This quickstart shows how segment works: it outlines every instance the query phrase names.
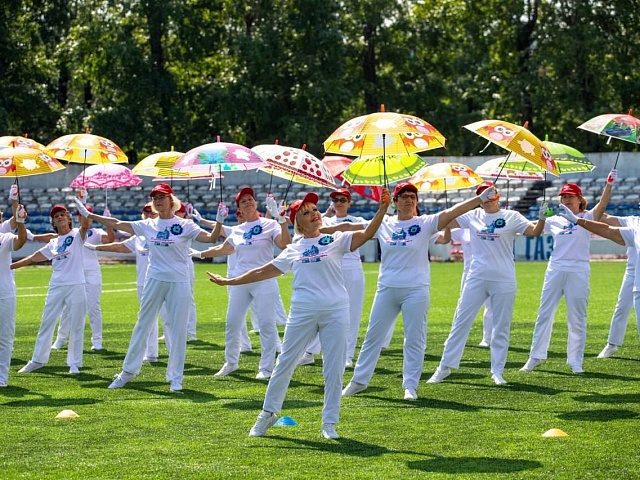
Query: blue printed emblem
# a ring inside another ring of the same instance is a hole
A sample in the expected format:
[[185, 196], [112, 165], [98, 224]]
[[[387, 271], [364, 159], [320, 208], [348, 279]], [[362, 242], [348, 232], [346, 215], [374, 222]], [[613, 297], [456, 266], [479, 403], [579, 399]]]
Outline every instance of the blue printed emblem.
[[251, 240], [253, 236], [256, 236], [262, 233], [263, 231], [262, 225], [259, 224], [254, 226], [248, 231], [243, 235], [243, 239], [247, 240]]
[[416, 224], [417, 225], [413, 225], [408, 229], [408, 233], [410, 236], [414, 236], [421, 232], [421, 228], [420, 226]]
[[173, 224], [170, 229], [171, 234], [177, 236], [183, 233], [183, 227], [179, 224]]
[[170, 237], [170, 233], [168, 229], [166, 227], [165, 230], [161, 232], [158, 232], [157, 236], [156, 234], [156, 239], [159, 240], [168, 240]]
[[301, 262], [302, 263], [320, 262], [319, 250], [317, 246], [313, 245], [310, 248], [303, 252]]
[[325, 236], [319, 239], [318, 244], [324, 246], [328, 245], [334, 241], [334, 239], [332, 236], [328, 235]]

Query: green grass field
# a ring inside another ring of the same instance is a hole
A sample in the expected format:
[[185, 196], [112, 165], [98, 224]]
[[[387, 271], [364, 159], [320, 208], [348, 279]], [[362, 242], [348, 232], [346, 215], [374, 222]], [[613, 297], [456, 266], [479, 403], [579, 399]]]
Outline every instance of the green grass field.
[[[433, 263], [432, 268], [432, 297], [424, 371], [417, 402], [403, 401], [401, 384], [402, 322], [398, 322], [392, 346], [383, 353], [368, 391], [343, 400], [338, 441], [324, 440], [320, 435], [323, 392], [320, 362], [296, 369], [282, 413], [298, 421], [298, 427], [271, 427], [266, 438], [250, 438], [247, 434], [261, 408], [266, 383], [256, 380], [259, 340], [253, 335], [254, 353], [242, 356], [240, 371], [225, 378], [212, 377], [223, 363], [226, 290], [209, 283], [204, 272], [209, 268], [223, 273], [225, 265], [197, 264], [198, 341], [189, 343], [183, 392], [171, 393], [164, 379], [166, 353], [162, 347], [160, 363], [144, 366], [140, 375], [120, 391], [105, 388], [120, 370], [137, 312], [134, 265], [104, 264], [103, 281], [104, 352], [91, 353], [88, 325], [86, 330], [84, 365], [81, 375], [71, 376], [65, 363], [66, 351], [53, 351], [49, 365], [31, 374], [16, 373], [31, 357], [51, 268], [31, 267], [15, 271], [18, 288], [18, 321], [9, 387], [0, 390], [0, 478], [276, 478], [280, 479], [499, 478], [627, 479], [640, 477], [638, 428], [640, 411], [638, 335], [631, 319], [625, 345], [613, 359], [595, 359], [606, 342], [609, 323], [624, 270], [622, 262], [593, 262], [585, 375], [573, 375], [565, 364], [566, 327], [564, 304], [558, 310], [549, 359], [532, 374], [517, 371], [527, 359], [545, 267], [542, 263], [518, 263], [517, 268], [519, 285], [504, 387], [493, 386], [489, 375], [489, 351], [476, 346], [481, 337], [481, 320], [474, 324], [460, 369], [440, 385], [425, 384], [438, 364], [458, 296], [461, 263]], [[378, 264], [365, 264], [368, 289], [361, 334], [363, 338], [376, 281]], [[283, 300], [289, 305], [291, 275], [280, 278]], [[568, 438], [542, 438], [543, 432], [556, 427], [570, 434]], [[80, 417], [61, 421], [55, 417], [62, 409], [73, 409]], [[345, 384], [352, 376], [347, 370]]]

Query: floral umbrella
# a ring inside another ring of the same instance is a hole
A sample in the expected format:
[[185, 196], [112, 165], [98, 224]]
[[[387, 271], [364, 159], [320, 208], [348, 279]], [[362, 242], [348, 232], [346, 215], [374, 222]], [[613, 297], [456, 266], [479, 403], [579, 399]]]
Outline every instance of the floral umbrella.
[[143, 180], [125, 166], [116, 164], [96, 164], [89, 167], [82, 173], [81, 173], [71, 182], [70, 187], [83, 187], [88, 189], [115, 188], [129, 186], [138, 186]]
[[389, 154], [385, 157], [381, 156], [361, 157], [355, 160], [342, 172], [341, 176], [352, 185], [375, 185], [380, 186], [399, 181], [410, 177], [421, 169], [426, 164], [423, 158], [416, 154]]
[[18, 136], [0, 136], [0, 150], [9, 147], [20, 147], [33, 148], [43, 150], [45, 146], [33, 140], [26, 137]]
[[420, 191], [444, 192], [446, 200], [448, 191], [470, 188], [483, 182], [483, 179], [472, 169], [466, 165], [458, 163], [443, 162], [425, 166], [409, 179]]
[[187, 151], [183, 156], [176, 161], [173, 168], [179, 172], [190, 172], [201, 175], [209, 174], [213, 171], [223, 172], [227, 171], [250, 170], [256, 169], [265, 165], [265, 161], [257, 154], [247, 147], [233, 143], [216, 141], [218, 142], [205, 144]]
[[[494, 182], [499, 178], [504, 178], [507, 180], [506, 201], [507, 207], [509, 204], [510, 182], [513, 179], [525, 180], [544, 181], [546, 177], [542, 170], [537, 167], [540, 171], [531, 171], [527, 169], [511, 168], [505, 166], [506, 157], [499, 157], [485, 162], [476, 168], [475, 172], [479, 175], [486, 178], [493, 178]], [[524, 161], [529, 165], [534, 166], [529, 161]]]
[[112, 141], [103, 137], [94, 135], [87, 132], [83, 134], [73, 134], [62, 136], [48, 144], [45, 148], [45, 152], [55, 158], [72, 163], [94, 164], [115, 163], [127, 163], [128, 159], [122, 149]]
[[[629, 110], [628, 114], [605, 114], [594, 117], [578, 126], [578, 128], [594, 133], [608, 137], [607, 144], [613, 138], [618, 139], [637, 144], [640, 143], [640, 119], [633, 116], [633, 110]], [[621, 148], [619, 148], [613, 168], [616, 168]]]
[[133, 167], [132, 172], [140, 176], [161, 177], [172, 178], [174, 175], [186, 177], [190, 176], [189, 172], [178, 172], [173, 170], [174, 164], [185, 154], [181, 152], [171, 150], [171, 151], [158, 152], [154, 154], [149, 155], [144, 158]]
[[349, 157], [343, 156], [325, 156], [322, 160], [322, 162], [328, 169], [331, 174], [335, 177], [342, 173], [355, 159]]
[[533, 163], [556, 176], [559, 174], [557, 166], [548, 149], [539, 139], [525, 128], [511, 123], [499, 120], [484, 120], [470, 124], [464, 126], [464, 127], [509, 151], [518, 154]]
[[316, 157], [304, 149], [305, 146], [301, 149], [274, 144], [270, 145], [260, 145], [253, 147], [253, 151], [264, 158], [267, 165], [259, 169], [281, 178], [287, 179], [290, 183], [285, 194], [285, 199], [292, 181], [293, 182], [319, 187], [336, 188], [335, 179], [325, 164]]

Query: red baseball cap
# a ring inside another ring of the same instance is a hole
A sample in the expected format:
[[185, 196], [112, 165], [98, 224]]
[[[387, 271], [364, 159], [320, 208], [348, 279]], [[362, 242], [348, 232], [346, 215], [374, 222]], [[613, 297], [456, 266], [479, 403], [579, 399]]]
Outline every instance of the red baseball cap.
[[295, 225], [295, 217], [297, 213], [303, 204], [308, 202], [317, 205], [318, 200], [319, 200], [318, 196], [314, 193], [308, 193], [301, 199], [297, 199], [290, 205], [290, 209], [289, 218], [292, 224]]
[[69, 212], [69, 210], [63, 205], [58, 204], [53, 206], [50, 212], [50, 216], [52, 219], [54, 215], [60, 211]]
[[395, 198], [403, 192], [405, 191], [409, 191], [413, 192], [417, 194], [418, 190], [416, 186], [410, 182], [406, 181], [405, 181], [398, 183], [395, 187], [392, 197]]
[[242, 196], [246, 194], [247, 194], [251, 195], [255, 200], [255, 195], [254, 190], [250, 187], [243, 187], [238, 193], [235, 198], [236, 205], [239, 206], [239, 202]]
[[[92, 207], [91, 207], [87, 205], [85, 205], [85, 207], [89, 212], [93, 213], [93, 211]], [[81, 213], [78, 209], [76, 212], [77, 215], [81, 215]]]
[[180, 206], [176, 213], [186, 213], [186, 208], [184, 203], [180, 202]]
[[562, 186], [560, 192], [559, 191], [559, 196], [566, 195], [573, 195], [582, 196], [582, 191], [580, 187], [576, 184], [574, 183], [566, 183], [566, 184]]
[[337, 196], [344, 196], [351, 200], [351, 194], [349, 190], [344, 188], [340, 188], [336, 190], [331, 192], [329, 196], [333, 199]]
[[494, 183], [490, 181], [484, 181], [477, 186], [475, 192], [476, 195], [480, 195], [483, 191], [487, 189], [487, 188], [494, 187]]
[[160, 183], [155, 186], [154, 186], [149, 195], [150, 197], [154, 197], [157, 194], [165, 194], [169, 195], [174, 193], [172, 187], [165, 183]]
[[145, 204], [142, 210], [144, 212], [152, 212], [152, 204], [153, 203], [149, 202]]

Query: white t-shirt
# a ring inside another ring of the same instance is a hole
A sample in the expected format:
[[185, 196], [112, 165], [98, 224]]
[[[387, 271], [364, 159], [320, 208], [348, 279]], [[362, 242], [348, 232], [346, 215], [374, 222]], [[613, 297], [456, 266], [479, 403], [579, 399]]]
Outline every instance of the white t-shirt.
[[291, 307], [307, 310], [330, 309], [349, 306], [349, 299], [342, 271], [342, 258], [350, 249], [353, 232], [337, 232], [331, 235], [325, 234], [312, 238], [302, 238], [298, 242], [289, 244], [273, 261], [273, 265], [284, 273], [293, 272]]
[[[101, 271], [97, 251], [93, 250], [87, 248], [83, 253], [83, 263], [86, 283], [91, 284], [101, 284], [102, 282]], [[102, 236], [107, 235], [106, 231], [100, 228], [92, 228], [87, 230], [85, 242], [94, 245], [98, 245], [102, 244]]]
[[231, 232], [226, 241], [230, 243], [235, 249], [235, 257], [233, 270], [235, 276], [241, 275], [247, 271], [266, 264], [272, 261], [274, 257], [273, 245], [276, 238], [281, 232], [280, 224], [274, 220], [261, 217], [255, 221], [243, 223], [232, 228]]
[[136, 221], [130, 223], [136, 235], [146, 237], [150, 253], [147, 277], [168, 282], [191, 282], [193, 265], [190, 253], [190, 247], [192, 242], [203, 230], [190, 220], [175, 216], [170, 219], [155, 218]]
[[469, 229], [463, 228], [456, 228], [451, 230], [451, 238], [453, 242], [460, 243], [463, 254], [463, 276], [467, 274], [470, 265], [472, 254], [471, 250], [470, 233]]
[[[571, 272], [584, 272], [588, 273], [590, 270], [589, 257], [589, 249], [591, 233], [585, 229], [577, 226], [563, 217], [557, 215], [553, 215], [546, 220], [544, 228], [544, 234], [552, 234], [554, 242], [553, 250], [550, 257], [548, 267], [555, 270]], [[593, 220], [593, 210], [577, 213], [578, 218], [584, 218], [587, 220]]]
[[[637, 262], [638, 255], [637, 255], [634, 247], [627, 247], [627, 256], [628, 258], [626, 264], [625, 275], [629, 275], [634, 276]], [[617, 217], [621, 227], [640, 227], [640, 217], [634, 216], [627, 216], [623, 217]]]
[[149, 262], [149, 244], [143, 236], [133, 235], [123, 242], [123, 245], [136, 255], [136, 270], [137, 286], [144, 286]]
[[[636, 226], [629, 226], [620, 228], [620, 232], [625, 242], [625, 245], [634, 249], [636, 257], [640, 254], [640, 227]], [[633, 291], [636, 292], [640, 291], [640, 269], [636, 268], [634, 274], [634, 284]]]
[[513, 243], [516, 235], [524, 233], [531, 224], [523, 215], [516, 211], [501, 209], [495, 213], [487, 213], [481, 208], [477, 208], [458, 217], [457, 222], [461, 228], [468, 228], [470, 232], [470, 240], [472, 255], [471, 262], [469, 266], [468, 277], [471, 277], [493, 281], [516, 281], [513, 248]]
[[0, 233], [12, 233], [11, 223], [10, 219], [8, 220], [6, 220], [1, 223], [0, 224]]
[[399, 221], [397, 215], [384, 217], [381, 225], [376, 234], [380, 244], [381, 252], [381, 261], [378, 282], [378, 286], [399, 287], [405, 287], [426, 286], [430, 285], [430, 265], [428, 257], [428, 250], [432, 235], [437, 232], [439, 214], [416, 216], [408, 220]]
[[[370, 222], [361, 217], [349, 215], [340, 218], [336, 216], [330, 217], [323, 217], [323, 226], [334, 226], [343, 223], [353, 223], [362, 224], [365, 229]], [[356, 269], [361, 270], [363, 269], [359, 249], [354, 250], [356, 251], [346, 253], [343, 259], [343, 269]]]
[[0, 299], [13, 298], [16, 294], [16, 289], [14, 279], [13, 270], [9, 269], [12, 262], [12, 255], [15, 236], [11, 233], [5, 232], [0, 232]]
[[85, 283], [85, 279], [83, 265], [83, 255], [86, 248], [80, 235], [79, 229], [73, 228], [69, 234], [57, 237], [51, 240], [43, 247], [39, 251], [48, 259], [52, 261], [52, 273], [49, 286], [76, 285]]

